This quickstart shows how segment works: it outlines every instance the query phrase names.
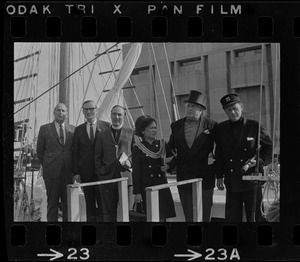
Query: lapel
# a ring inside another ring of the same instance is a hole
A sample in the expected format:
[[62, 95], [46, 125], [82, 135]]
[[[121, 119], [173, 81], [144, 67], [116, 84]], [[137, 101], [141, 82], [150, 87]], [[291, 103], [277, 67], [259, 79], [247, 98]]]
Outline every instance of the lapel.
[[55, 121], [53, 121], [51, 125], [51, 129], [50, 127], [53, 137], [55, 137], [56, 138], [58, 143], [61, 145], [58, 134], [56, 130], [55, 123]]
[[69, 134], [70, 128], [68, 124], [66, 122], [65, 124], [65, 142], [63, 146], [66, 146], [69, 141], [70, 135]]
[[[202, 127], [202, 131], [195, 139], [190, 149], [191, 149], [191, 152], [195, 147], [198, 148], [199, 148], [202, 141], [203, 143], [204, 141], [205, 136], [209, 136], [208, 135], [203, 133], [207, 128], [208, 130], [208, 123], [209, 123], [207, 119], [203, 116], [200, 117], [204, 117], [200, 120], [204, 122], [202, 124], [203, 125]], [[199, 124], [201, 125], [201, 123]]]
[[188, 145], [187, 144], [185, 136], [185, 119], [187, 118], [183, 118], [183, 120], [180, 124], [178, 128], [179, 128], [179, 132], [178, 132], [179, 134], [178, 135], [179, 139], [181, 142], [185, 150], [185, 151], [189, 151], [190, 149]]

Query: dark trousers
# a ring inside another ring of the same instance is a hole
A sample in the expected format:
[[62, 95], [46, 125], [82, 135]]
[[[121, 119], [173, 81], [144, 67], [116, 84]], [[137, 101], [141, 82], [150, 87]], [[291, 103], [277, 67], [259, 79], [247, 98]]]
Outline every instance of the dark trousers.
[[243, 205], [245, 208], [246, 218], [247, 222], [254, 222], [253, 219], [254, 200], [255, 202], [255, 220], [258, 221], [262, 219], [260, 209], [260, 205], [262, 200], [262, 196], [261, 187], [259, 186], [251, 190], [244, 191], [240, 192], [233, 192], [227, 191], [226, 194], [225, 217], [226, 221], [231, 222], [242, 222], [243, 218]]
[[106, 185], [101, 185], [97, 188], [99, 188], [100, 202], [101, 200], [100, 207], [101, 217], [103, 218], [103, 222], [116, 222], [117, 220], [117, 214], [118, 194], [118, 188], [117, 184], [104, 184]]
[[87, 222], [102, 222], [103, 219], [100, 212], [101, 206], [100, 193], [97, 187], [93, 186], [88, 186], [90, 187], [83, 187], [84, 197], [85, 195], [86, 208], [86, 212]]
[[66, 174], [65, 168], [63, 167], [58, 178], [45, 178], [44, 180], [46, 189], [47, 199], [47, 222], [57, 222], [58, 220], [58, 211], [59, 201], [61, 201], [61, 205], [63, 217], [63, 221], [66, 222], [68, 221], [67, 216], [67, 189], [66, 191], [67, 180], [65, 176]]
[[[193, 222], [193, 213], [192, 192], [192, 187], [190, 186], [179, 186], [178, 188], [179, 194], [185, 217], [185, 221], [188, 222]], [[202, 190], [202, 196], [203, 216], [203, 222], [209, 222], [211, 218], [211, 209], [213, 201], [213, 188], [211, 189]]]

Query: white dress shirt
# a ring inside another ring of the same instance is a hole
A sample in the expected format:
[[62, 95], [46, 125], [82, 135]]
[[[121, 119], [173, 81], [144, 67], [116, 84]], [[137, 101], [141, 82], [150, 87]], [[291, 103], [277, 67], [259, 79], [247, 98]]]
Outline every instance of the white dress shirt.
[[90, 125], [92, 124], [94, 135], [94, 139], [95, 137], [96, 130], [97, 124], [96, 126], [97, 120], [96, 118], [92, 123], [88, 122], [86, 122], [86, 128], [88, 135], [89, 139], [90, 137]]
[[[60, 124], [58, 122], [54, 121], [55, 122], [55, 126], [58, 136], [59, 138], [60, 136]], [[66, 141], [66, 135], [65, 124], [64, 122], [61, 124], [62, 126], [64, 137], [64, 145]]]

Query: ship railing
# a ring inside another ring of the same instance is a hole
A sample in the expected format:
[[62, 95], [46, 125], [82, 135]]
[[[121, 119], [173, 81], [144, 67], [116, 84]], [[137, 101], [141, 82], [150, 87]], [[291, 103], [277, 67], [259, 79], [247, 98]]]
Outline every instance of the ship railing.
[[120, 212], [120, 222], [129, 222], [129, 218], [128, 195], [128, 178], [126, 177], [122, 177], [124, 178], [119, 178], [115, 179], [99, 181], [95, 182], [81, 183], [68, 184], [67, 187], [67, 195], [68, 217], [68, 221], [73, 223], [75, 216], [76, 218], [77, 214], [76, 210], [72, 207], [75, 205], [79, 206], [78, 199], [78, 193], [77, 195], [79, 188], [81, 188], [91, 186], [97, 186], [107, 184], [111, 184], [116, 183], [118, 184], [118, 188]]
[[180, 186], [188, 184], [192, 184], [192, 194], [193, 216], [193, 222], [202, 222], [203, 218], [202, 201], [202, 178], [198, 178], [196, 179], [192, 179], [175, 182], [169, 183], [148, 187], [146, 187], [146, 194], [147, 222], [160, 222], [159, 215], [159, 190], [174, 187]]

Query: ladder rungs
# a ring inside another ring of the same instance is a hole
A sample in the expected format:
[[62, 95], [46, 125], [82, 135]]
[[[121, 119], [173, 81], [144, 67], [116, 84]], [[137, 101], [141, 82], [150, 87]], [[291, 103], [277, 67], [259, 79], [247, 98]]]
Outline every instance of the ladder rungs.
[[23, 123], [28, 123], [29, 121], [29, 119], [25, 119], [20, 121], [14, 122], [15, 127], [16, 126], [19, 125]]
[[15, 101], [14, 104], [17, 104], [29, 101], [33, 100], [33, 98], [31, 97], [29, 98], [27, 98]]
[[[136, 87], [134, 86], [128, 86], [121, 88], [125, 90], [126, 89], [131, 89]], [[103, 90], [103, 92], [107, 92], [111, 90], [112, 89], [105, 89], [107, 90]]]
[[112, 71], [114, 70], [104, 71], [97, 74], [101, 75], [109, 73], [116, 72], [120, 71], [120, 69], [115, 69], [117, 70]]
[[140, 109], [144, 107], [142, 106], [135, 106], [133, 107], [129, 107], [126, 109], [131, 110]]
[[[117, 49], [111, 50], [106, 53], [112, 53], [117, 52], [122, 50], [119, 48]], [[96, 57], [98, 55], [99, 56], [101, 54], [96, 54]]]
[[40, 54], [41, 51], [39, 51], [41, 50], [37, 51], [28, 55], [15, 59], [14, 62], [18, 62], [25, 59], [29, 58], [35, 55]]
[[21, 80], [33, 77], [35, 77], [39, 74], [35, 73], [33, 74], [32, 74], [24, 76], [14, 79], [14, 81], [21, 81]]

